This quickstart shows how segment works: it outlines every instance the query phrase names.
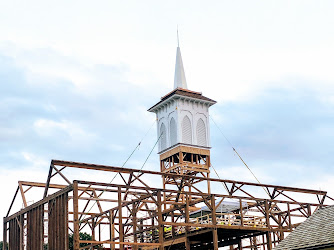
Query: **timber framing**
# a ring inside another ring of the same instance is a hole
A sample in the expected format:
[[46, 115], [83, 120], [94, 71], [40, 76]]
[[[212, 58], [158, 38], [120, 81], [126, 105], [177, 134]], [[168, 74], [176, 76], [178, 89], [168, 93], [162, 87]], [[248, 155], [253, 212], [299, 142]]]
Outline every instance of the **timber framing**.
[[[43, 244], [48, 244], [50, 249], [68, 249], [68, 234], [73, 233], [74, 250], [97, 248], [102, 245], [108, 249], [198, 249], [218, 249], [218, 247], [228, 246], [232, 249], [271, 249], [284, 239], [286, 233], [293, 231], [301, 222], [322, 207], [333, 204], [333, 199], [324, 191], [211, 178], [203, 169], [209, 170], [210, 162], [210, 154], [204, 148], [201, 152], [189, 151], [185, 147], [160, 157], [161, 172], [57, 160], [51, 161], [48, 177], [46, 183], [20, 181], [9, 210], [3, 221], [4, 225], [3, 237], [5, 249], [7, 241], [11, 249], [43, 249]], [[75, 168], [87, 171], [103, 171], [117, 174], [119, 178], [111, 183], [83, 180], [73, 180], [66, 174], [67, 168]], [[43, 195], [39, 201], [28, 206], [27, 197], [35, 190], [40, 190]], [[23, 207], [20, 211], [10, 214], [14, 202], [20, 198]], [[80, 235], [83, 231], [92, 235], [92, 240], [81, 240]], [[148, 180], [163, 180], [162, 186], [152, 185]], [[222, 211], [223, 204], [233, 204], [233, 209]], [[53, 183], [55, 176], [60, 177], [61, 183]], [[267, 196], [259, 196], [264, 188]], [[206, 210], [199, 209], [205, 206]]]

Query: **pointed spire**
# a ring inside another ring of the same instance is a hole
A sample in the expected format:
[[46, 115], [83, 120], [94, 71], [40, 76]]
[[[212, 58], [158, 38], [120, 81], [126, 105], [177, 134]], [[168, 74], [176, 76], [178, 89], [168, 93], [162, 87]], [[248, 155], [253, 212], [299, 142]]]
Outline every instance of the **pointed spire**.
[[182, 60], [181, 53], [179, 45], [179, 41], [178, 28], [177, 30], [177, 40], [178, 44], [176, 56], [175, 72], [174, 81], [174, 89], [178, 88], [182, 88], [187, 89], [187, 85], [185, 76], [183, 64]]

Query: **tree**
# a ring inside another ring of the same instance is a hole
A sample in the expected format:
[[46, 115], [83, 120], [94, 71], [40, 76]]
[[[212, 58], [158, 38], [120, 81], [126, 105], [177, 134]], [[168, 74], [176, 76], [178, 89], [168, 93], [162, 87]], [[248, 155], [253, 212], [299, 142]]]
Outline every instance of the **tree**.
[[[4, 249], [3, 242], [4, 241], [0, 241], [0, 250], [3, 250]], [[7, 246], [7, 250], [8, 248], [8, 244], [6, 244]]]
[[[80, 232], [79, 235], [79, 239], [82, 240], [92, 240], [92, 236], [90, 234], [83, 232], [85, 233]], [[73, 234], [69, 234], [69, 249], [72, 250], [73, 250]], [[102, 245], [97, 245], [93, 247], [95, 248], [93, 249], [103, 249]], [[80, 243], [80, 247], [82, 247], [90, 245], [89, 243]]]

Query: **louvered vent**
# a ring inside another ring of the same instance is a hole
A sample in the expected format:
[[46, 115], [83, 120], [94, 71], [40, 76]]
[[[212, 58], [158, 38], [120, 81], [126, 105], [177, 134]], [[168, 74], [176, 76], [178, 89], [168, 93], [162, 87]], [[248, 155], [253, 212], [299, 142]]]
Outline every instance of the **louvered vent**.
[[191, 123], [189, 118], [187, 117], [189, 116], [185, 116], [183, 119], [182, 124], [182, 142], [188, 144], [192, 144], [192, 136]]
[[197, 127], [196, 132], [197, 130], [197, 144], [200, 146], [207, 146], [206, 129], [204, 121], [201, 119], [199, 119], [197, 123]]
[[160, 141], [160, 150], [164, 150], [166, 147], [166, 128], [164, 124], [162, 123], [160, 128], [160, 132], [159, 137], [161, 134]]
[[177, 142], [177, 132], [176, 123], [173, 117], [170, 122], [170, 138], [171, 146], [175, 145]]

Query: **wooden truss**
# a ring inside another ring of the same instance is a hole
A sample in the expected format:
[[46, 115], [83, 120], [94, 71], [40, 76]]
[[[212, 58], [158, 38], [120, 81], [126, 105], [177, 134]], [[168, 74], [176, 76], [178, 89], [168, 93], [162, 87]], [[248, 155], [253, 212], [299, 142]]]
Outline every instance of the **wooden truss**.
[[[333, 202], [333, 199], [327, 196], [327, 192], [323, 191], [211, 178], [205, 175], [180, 174], [181, 166], [172, 168], [180, 162], [169, 160], [173, 154], [161, 159], [162, 172], [64, 161], [52, 160], [46, 183], [20, 181], [14, 197], [4, 221], [3, 237], [5, 249], [8, 241], [10, 250], [22, 249], [43, 249], [43, 244], [47, 244], [50, 250], [68, 249], [68, 234], [73, 232], [74, 249], [92, 249], [102, 245], [108, 249], [206, 249], [218, 249], [218, 247], [228, 246], [232, 249], [271, 249], [284, 238], [285, 234], [292, 231], [304, 220], [321, 207], [326, 206], [325, 202]], [[108, 183], [79, 180], [71, 180], [65, 174], [67, 168], [73, 168], [118, 173], [120, 181]], [[42, 189], [44, 194], [41, 200], [30, 205], [27, 204], [28, 191]], [[10, 216], [10, 210], [20, 191], [24, 208]], [[159, 188], [144, 180], [160, 179], [164, 179], [164, 188]], [[219, 210], [226, 201], [234, 204], [234, 208], [228, 211]], [[80, 240], [80, 232], [87, 232], [92, 235], [92, 240]], [[62, 177], [64, 183], [51, 183], [55, 175]], [[194, 187], [193, 183], [212, 183], [211, 191], [206, 185]], [[264, 188], [269, 197], [259, 197], [255, 194], [263, 193]], [[205, 155], [188, 152], [190, 158]], [[209, 159], [206, 154], [204, 168], [209, 164]], [[204, 206], [207, 208], [204, 213], [200, 208]], [[221, 188], [212, 188], [217, 184]], [[187, 185], [179, 185], [182, 181]], [[88, 246], [79, 246], [84, 243]]]

